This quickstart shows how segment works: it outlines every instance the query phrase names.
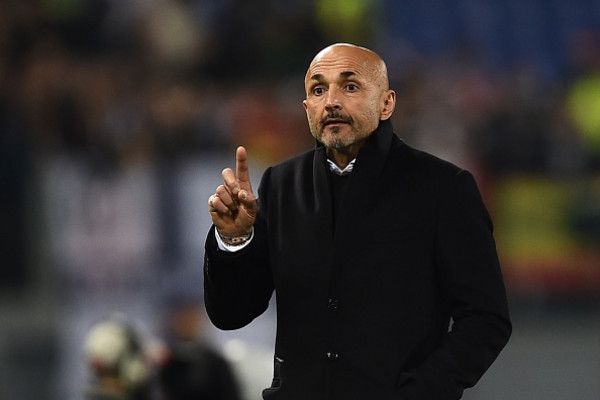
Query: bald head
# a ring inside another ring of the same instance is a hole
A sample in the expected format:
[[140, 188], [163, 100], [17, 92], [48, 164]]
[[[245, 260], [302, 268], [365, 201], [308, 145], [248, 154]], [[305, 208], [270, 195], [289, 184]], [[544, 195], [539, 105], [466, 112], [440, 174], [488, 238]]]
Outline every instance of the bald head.
[[338, 43], [327, 47], [319, 52], [310, 63], [305, 78], [306, 98], [303, 102], [311, 132], [315, 138], [325, 146], [330, 157], [341, 167], [345, 166], [357, 153], [366, 140], [379, 126], [380, 121], [389, 119], [394, 111], [396, 97], [394, 91], [389, 89], [389, 85], [386, 66], [380, 56], [367, 48], [345, 43]]
[[311, 78], [313, 70], [317, 67], [324, 64], [329, 65], [337, 61], [350, 59], [362, 67], [361, 69], [368, 75], [367, 78], [372, 80], [380, 89], [385, 90], [389, 89], [389, 83], [386, 64], [378, 54], [367, 48], [348, 43], [335, 43], [321, 50], [313, 59], [310, 64], [306, 74], [305, 81]]

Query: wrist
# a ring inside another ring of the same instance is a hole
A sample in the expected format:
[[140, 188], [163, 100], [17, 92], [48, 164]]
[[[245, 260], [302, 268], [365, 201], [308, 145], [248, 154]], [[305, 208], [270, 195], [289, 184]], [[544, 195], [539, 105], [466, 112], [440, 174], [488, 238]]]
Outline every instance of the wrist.
[[227, 235], [223, 234], [216, 229], [216, 231], [219, 237], [223, 242], [225, 244], [229, 246], [240, 246], [244, 244], [252, 237], [253, 231], [254, 230], [250, 230], [247, 234], [236, 236]]

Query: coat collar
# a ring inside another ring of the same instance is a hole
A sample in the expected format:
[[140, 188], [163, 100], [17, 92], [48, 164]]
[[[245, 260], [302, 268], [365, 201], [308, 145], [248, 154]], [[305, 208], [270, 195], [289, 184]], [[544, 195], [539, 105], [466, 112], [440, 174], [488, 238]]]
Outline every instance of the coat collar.
[[[392, 125], [389, 120], [383, 120], [378, 126], [374, 132], [369, 136], [365, 145], [359, 152], [357, 159], [357, 163], [366, 164], [376, 168], [372, 172], [376, 174], [380, 173], [390, 148], [394, 134]], [[326, 148], [321, 142], [315, 141], [314, 167], [319, 167], [323, 165], [327, 166], [326, 161]], [[366, 166], [364, 169], [370, 168]]]
[[353, 172], [353, 181], [363, 183], [374, 183], [379, 178], [388, 155], [394, 134], [392, 124], [388, 119], [380, 122], [379, 126], [369, 137], [364, 147], [359, 151]]
[[[394, 134], [391, 122], [387, 120], [380, 122], [379, 126], [369, 137], [363, 148], [359, 151], [353, 171], [350, 176], [347, 188], [339, 209], [336, 213], [336, 244], [340, 240], [344, 240], [344, 236], [352, 232], [353, 216], [362, 215], [361, 211], [366, 207], [370, 207], [376, 196], [372, 196], [380, 184], [381, 175], [391, 147]], [[330, 238], [333, 234], [332, 208], [332, 200], [329, 182], [329, 168], [326, 161], [326, 148], [319, 142], [315, 148], [313, 164], [313, 176], [314, 192], [317, 217], [322, 223], [322, 233]]]

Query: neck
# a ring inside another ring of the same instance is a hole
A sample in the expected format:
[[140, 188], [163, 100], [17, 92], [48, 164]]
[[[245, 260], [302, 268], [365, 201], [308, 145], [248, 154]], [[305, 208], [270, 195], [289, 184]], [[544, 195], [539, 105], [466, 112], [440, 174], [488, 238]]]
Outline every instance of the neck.
[[334, 162], [340, 169], [344, 169], [351, 161], [357, 157], [359, 151], [364, 145], [365, 141], [364, 140], [346, 147], [340, 148], [328, 147], [326, 150], [328, 158]]

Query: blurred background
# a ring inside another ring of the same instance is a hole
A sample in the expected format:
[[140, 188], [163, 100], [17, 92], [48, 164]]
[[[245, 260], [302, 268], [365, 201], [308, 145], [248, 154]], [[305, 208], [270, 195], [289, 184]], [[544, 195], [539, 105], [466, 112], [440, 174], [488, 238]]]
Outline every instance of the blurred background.
[[302, 106], [304, 73], [315, 52], [333, 42], [345, 41], [371, 47], [384, 57], [399, 101], [393, 121], [397, 135], [407, 142], [473, 171], [495, 223], [495, 233], [514, 320], [514, 333], [509, 344], [476, 388], [467, 391], [464, 399], [565, 399], [596, 400], [600, 398], [600, 1], [588, 0], [254, 0], [1, 0], [0, 9], [0, 399], [82, 399], [93, 380], [97, 365], [84, 348], [90, 328], [118, 311], [142, 341], [152, 378], [170, 382], [163, 367], [178, 354], [175, 341], [196, 342], [231, 368], [231, 379], [222, 380], [224, 386], [237, 385], [242, 399], [256, 399], [271, 380], [274, 333], [274, 307], [241, 331], [220, 332], [211, 327], [202, 312], [202, 247], [210, 223], [206, 200], [220, 182], [220, 170], [234, 163], [234, 148], [241, 143], [248, 147], [253, 182], [257, 183], [266, 166], [313, 147]]

